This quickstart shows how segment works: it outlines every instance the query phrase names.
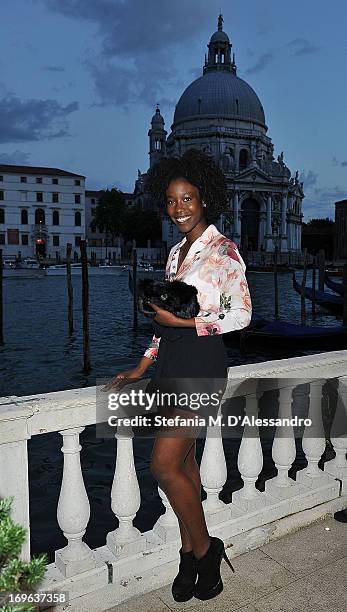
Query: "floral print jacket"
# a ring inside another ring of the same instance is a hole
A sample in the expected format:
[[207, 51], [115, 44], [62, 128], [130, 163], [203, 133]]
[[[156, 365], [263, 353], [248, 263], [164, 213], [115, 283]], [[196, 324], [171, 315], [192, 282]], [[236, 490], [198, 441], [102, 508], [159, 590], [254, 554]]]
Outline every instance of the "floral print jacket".
[[[250, 295], [245, 273], [246, 266], [234, 242], [220, 233], [214, 224], [210, 224], [197, 240], [193, 242], [178, 272], [177, 268], [180, 248], [186, 242], [186, 238], [172, 247], [167, 260], [165, 280], [180, 280], [197, 287], [200, 311], [195, 320], [196, 331], [198, 336], [221, 334], [247, 327], [250, 323], [252, 312], [252, 307]], [[161, 338], [154, 335], [151, 343], [143, 355], [153, 360], [156, 359]]]

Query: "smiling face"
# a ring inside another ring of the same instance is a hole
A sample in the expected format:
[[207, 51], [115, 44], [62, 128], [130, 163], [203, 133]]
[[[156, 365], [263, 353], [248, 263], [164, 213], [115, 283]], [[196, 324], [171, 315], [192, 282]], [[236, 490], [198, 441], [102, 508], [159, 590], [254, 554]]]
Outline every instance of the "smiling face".
[[204, 207], [200, 196], [199, 189], [183, 178], [178, 178], [170, 182], [166, 191], [167, 213], [171, 219], [180, 230], [186, 234], [197, 231], [204, 231], [207, 225], [204, 213]]

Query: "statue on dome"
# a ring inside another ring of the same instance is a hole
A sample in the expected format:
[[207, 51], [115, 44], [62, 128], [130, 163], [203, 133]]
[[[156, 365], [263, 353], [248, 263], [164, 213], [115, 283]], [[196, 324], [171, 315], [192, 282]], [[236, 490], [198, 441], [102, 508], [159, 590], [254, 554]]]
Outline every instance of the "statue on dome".
[[218, 18], [218, 31], [222, 31], [224, 19], [223, 18], [221, 13]]
[[283, 150], [280, 155], [279, 154], [277, 160], [280, 165], [284, 165], [284, 155]]

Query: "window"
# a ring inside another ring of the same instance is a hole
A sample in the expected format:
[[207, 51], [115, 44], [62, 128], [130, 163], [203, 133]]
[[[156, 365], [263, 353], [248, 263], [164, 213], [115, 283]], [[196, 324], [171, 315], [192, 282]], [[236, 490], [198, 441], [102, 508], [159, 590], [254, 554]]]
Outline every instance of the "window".
[[0, 175], [0, 182], [3, 182], [3, 175]]
[[56, 247], [60, 246], [59, 239], [59, 235], [53, 235], [53, 246], [57, 246]]
[[39, 208], [35, 210], [35, 224], [39, 225], [45, 224], [45, 213], [43, 209]]
[[92, 233], [96, 233], [96, 226], [95, 225], [91, 225], [91, 231]]
[[104, 226], [103, 225], [99, 225], [98, 227], [99, 233], [103, 233], [104, 229]]
[[4, 191], [2, 190], [0, 190], [0, 200], [4, 200]]
[[24, 208], [21, 212], [21, 224], [25, 225], [28, 224], [28, 211], [25, 209]]
[[22, 183], [26, 183], [27, 181], [27, 177], [23, 176], [20, 177], [20, 182]]
[[59, 203], [59, 193], [57, 192], [53, 192], [52, 195], [52, 202], [55, 203]]
[[81, 226], [81, 215], [80, 211], [76, 211], [75, 214], [75, 226]]
[[27, 200], [27, 192], [25, 191], [21, 191], [20, 194], [20, 199], [22, 202], [26, 202]]
[[52, 184], [53, 184], [57, 185], [58, 183], [58, 179], [56, 178], [52, 178]]
[[4, 245], [5, 243], [5, 234], [0, 233], [0, 245]]
[[95, 205], [95, 198], [91, 198], [91, 204], [94, 205]]
[[78, 179], [74, 181], [75, 186], [80, 186], [81, 183], [79, 179]]
[[75, 204], [80, 204], [81, 202], [81, 198], [80, 194], [75, 194]]
[[75, 236], [75, 246], [80, 246], [81, 237], [79, 236]]
[[242, 149], [240, 152], [239, 157], [239, 169], [241, 170], [245, 169], [248, 165], [248, 152], [246, 149]]
[[41, 185], [42, 181], [42, 178], [40, 177], [36, 177], [36, 183], [40, 183]]
[[5, 213], [4, 209], [1, 209], [0, 207], [0, 223], [5, 223]]
[[28, 245], [28, 235], [26, 234], [22, 234], [21, 237], [21, 244], [24, 245]]
[[91, 208], [91, 215], [94, 216], [95, 216], [95, 208]]
[[55, 225], [59, 225], [59, 211], [55, 211], [57, 210], [53, 211], [52, 220], [52, 224]]
[[39, 202], [43, 202], [43, 193], [41, 192], [36, 192], [36, 201]]

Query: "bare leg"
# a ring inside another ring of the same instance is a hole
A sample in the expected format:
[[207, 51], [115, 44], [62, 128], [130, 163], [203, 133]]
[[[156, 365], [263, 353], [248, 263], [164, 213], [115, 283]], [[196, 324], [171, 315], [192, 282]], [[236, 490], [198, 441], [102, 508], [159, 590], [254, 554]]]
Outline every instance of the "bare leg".
[[[195, 485], [199, 496], [199, 500], [201, 497], [201, 483], [199, 467], [195, 457], [196, 449], [196, 440], [192, 445], [184, 460], [183, 466], [185, 471]], [[178, 519], [182, 543], [182, 552], [187, 552], [192, 550], [192, 544], [188, 533], [184, 525], [179, 517], [177, 517]]]
[[[201, 558], [208, 550], [210, 541], [200, 497], [200, 490], [197, 485], [197, 476], [194, 480], [187, 473], [187, 466], [184, 465], [184, 461], [195, 442], [195, 438], [183, 437], [157, 437], [153, 446], [150, 469], [153, 475], [158, 481], [161, 487], [167, 496], [174, 511], [184, 529], [182, 541], [185, 547], [190, 546], [197, 558]], [[189, 537], [189, 545], [186, 535]]]

